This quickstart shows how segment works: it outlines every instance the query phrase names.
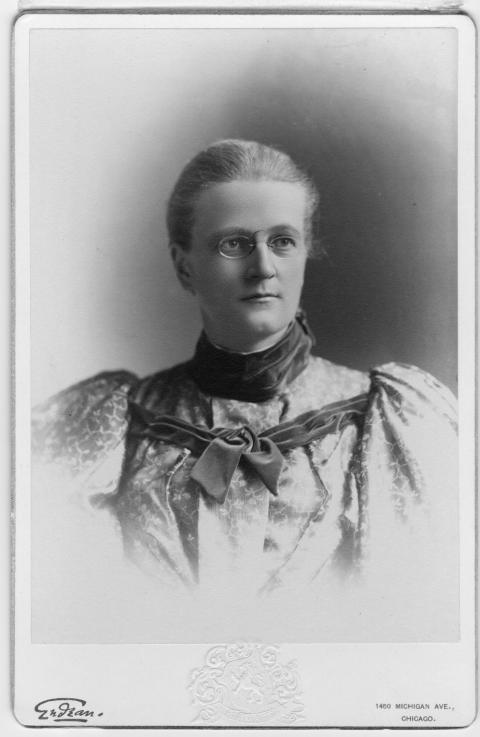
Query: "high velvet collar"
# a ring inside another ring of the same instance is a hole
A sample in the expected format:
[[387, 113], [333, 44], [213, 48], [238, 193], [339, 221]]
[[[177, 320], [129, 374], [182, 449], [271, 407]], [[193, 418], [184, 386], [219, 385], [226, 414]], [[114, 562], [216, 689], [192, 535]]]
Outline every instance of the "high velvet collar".
[[262, 351], [246, 354], [228, 351], [212, 344], [204, 332], [200, 336], [194, 355], [188, 366], [188, 372], [203, 392], [214, 396], [252, 402], [262, 402], [272, 398], [279, 393], [304, 370], [309, 360], [310, 353], [314, 340], [308, 326], [303, 312], [299, 311], [283, 337], [274, 345]]

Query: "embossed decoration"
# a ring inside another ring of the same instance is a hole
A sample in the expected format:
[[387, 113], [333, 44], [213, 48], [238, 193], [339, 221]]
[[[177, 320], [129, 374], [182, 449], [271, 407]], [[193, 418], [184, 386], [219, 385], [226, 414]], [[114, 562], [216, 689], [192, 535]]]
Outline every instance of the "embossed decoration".
[[292, 724], [303, 718], [303, 704], [298, 698], [301, 693], [295, 660], [282, 665], [278, 660], [279, 648], [273, 645], [237, 643], [233, 644], [215, 646], [208, 651], [205, 658], [205, 666], [191, 672], [189, 686], [194, 704], [199, 710], [194, 721], [209, 724], [225, 723], [246, 725], [267, 723], [282, 724]]

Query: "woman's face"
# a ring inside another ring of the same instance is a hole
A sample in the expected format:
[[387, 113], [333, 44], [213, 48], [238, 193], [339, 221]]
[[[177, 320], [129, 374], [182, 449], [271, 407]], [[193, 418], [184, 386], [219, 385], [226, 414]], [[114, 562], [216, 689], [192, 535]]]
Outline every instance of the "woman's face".
[[[295, 315], [301, 295], [307, 251], [305, 235], [306, 193], [300, 184], [271, 181], [249, 181], [239, 180], [213, 186], [200, 195], [196, 205], [191, 247], [187, 252], [174, 244], [172, 251], [178, 275], [184, 287], [197, 296], [206, 333], [212, 342], [231, 350], [246, 352], [262, 350], [280, 339]], [[228, 247], [235, 251], [235, 235], [254, 236], [256, 246], [250, 254], [243, 258], [226, 258], [220, 254], [217, 247], [220, 240], [228, 237]], [[267, 245], [267, 239], [285, 237], [275, 242], [282, 244], [296, 242], [292, 252], [287, 258], [276, 255]]]

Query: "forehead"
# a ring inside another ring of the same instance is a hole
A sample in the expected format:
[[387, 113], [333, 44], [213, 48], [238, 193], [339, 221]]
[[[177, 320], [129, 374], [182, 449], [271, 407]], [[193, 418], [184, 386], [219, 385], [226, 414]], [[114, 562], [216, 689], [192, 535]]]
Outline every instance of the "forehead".
[[306, 195], [303, 185], [295, 183], [271, 181], [249, 181], [240, 180], [214, 185], [200, 195], [195, 207], [195, 218], [192, 236], [201, 237], [226, 228], [239, 227], [254, 231], [272, 228], [279, 224], [290, 225], [302, 234], [304, 232], [306, 209]]

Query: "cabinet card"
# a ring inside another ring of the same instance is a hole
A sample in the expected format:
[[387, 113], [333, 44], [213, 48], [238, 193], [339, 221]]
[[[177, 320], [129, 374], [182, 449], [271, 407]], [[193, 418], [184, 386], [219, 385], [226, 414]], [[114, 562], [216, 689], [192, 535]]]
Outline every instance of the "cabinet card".
[[[14, 26], [16, 369], [15, 410], [15, 716], [26, 727], [322, 728], [444, 728], [468, 726], [475, 717], [475, 27], [470, 17], [458, 14], [377, 14], [186, 12], [115, 12], [24, 12]], [[193, 159], [190, 171], [171, 194], [182, 170]], [[302, 316], [293, 317], [303, 283]]]

